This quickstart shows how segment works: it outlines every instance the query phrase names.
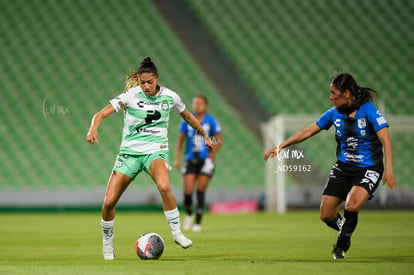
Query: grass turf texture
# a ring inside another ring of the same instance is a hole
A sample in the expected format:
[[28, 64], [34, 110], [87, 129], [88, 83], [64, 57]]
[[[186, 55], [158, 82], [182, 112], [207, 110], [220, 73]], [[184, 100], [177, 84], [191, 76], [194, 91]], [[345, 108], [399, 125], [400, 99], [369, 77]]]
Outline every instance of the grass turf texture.
[[[187, 232], [188, 237], [192, 238], [194, 246], [186, 251], [175, 245], [170, 234], [166, 220], [162, 213], [118, 212], [115, 225], [115, 243], [116, 259], [112, 261], [103, 261], [101, 253], [100, 213], [2, 213], [0, 231], [0, 274], [239, 274], [414, 274], [414, 213], [410, 211], [361, 211], [359, 218], [359, 225], [353, 237], [352, 246], [346, 255], [346, 260], [334, 261], [330, 253], [337, 234], [321, 222], [316, 211], [299, 211], [282, 215], [261, 213], [257, 214], [225, 215], [205, 215], [202, 233]], [[162, 259], [154, 261], [142, 261], [135, 255], [134, 244], [139, 235], [146, 232], [157, 232], [164, 238], [166, 245]]]

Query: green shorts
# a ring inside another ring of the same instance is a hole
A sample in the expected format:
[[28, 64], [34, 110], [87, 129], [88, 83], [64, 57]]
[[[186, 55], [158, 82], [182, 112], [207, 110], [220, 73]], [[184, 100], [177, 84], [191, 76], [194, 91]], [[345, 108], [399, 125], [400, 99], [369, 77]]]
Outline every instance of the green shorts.
[[117, 155], [113, 170], [121, 173], [133, 179], [143, 170], [149, 174], [149, 169], [152, 162], [156, 159], [161, 159], [165, 160], [168, 165], [168, 161], [169, 155], [168, 151], [161, 150], [151, 154], [145, 155], [130, 155], [121, 153]]

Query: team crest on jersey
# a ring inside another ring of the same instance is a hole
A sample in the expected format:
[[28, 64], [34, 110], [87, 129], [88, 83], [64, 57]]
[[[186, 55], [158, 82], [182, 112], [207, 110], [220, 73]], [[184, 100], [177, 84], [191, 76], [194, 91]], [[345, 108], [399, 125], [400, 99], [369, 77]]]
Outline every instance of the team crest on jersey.
[[359, 118], [358, 121], [358, 128], [362, 129], [366, 128], [366, 119], [364, 118]]
[[163, 100], [161, 104], [161, 109], [165, 111], [167, 111], [169, 108], [169, 104], [167, 100]]

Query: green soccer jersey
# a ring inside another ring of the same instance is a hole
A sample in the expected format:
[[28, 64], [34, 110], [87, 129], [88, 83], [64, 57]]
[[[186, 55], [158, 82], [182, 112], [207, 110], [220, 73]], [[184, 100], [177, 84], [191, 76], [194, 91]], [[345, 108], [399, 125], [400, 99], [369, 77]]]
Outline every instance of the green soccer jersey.
[[177, 93], [165, 87], [160, 86], [160, 91], [154, 96], [149, 96], [145, 95], [141, 88], [137, 86], [126, 91], [110, 101], [116, 112], [123, 110], [125, 111], [123, 132], [122, 137], [122, 142], [120, 148], [120, 153], [134, 155], [142, 155], [151, 154], [160, 150], [168, 150], [168, 137], [167, 133], [168, 128], [169, 116], [171, 110], [176, 113], [182, 113], [185, 109], [185, 105]]

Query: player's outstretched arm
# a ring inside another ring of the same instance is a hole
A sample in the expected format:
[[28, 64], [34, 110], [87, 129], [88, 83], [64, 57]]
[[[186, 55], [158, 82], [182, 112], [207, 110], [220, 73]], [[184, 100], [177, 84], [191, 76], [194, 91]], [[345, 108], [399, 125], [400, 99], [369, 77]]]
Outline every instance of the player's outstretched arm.
[[393, 150], [391, 138], [389, 134], [388, 126], [378, 131], [377, 135], [384, 148], [385, 162], [385, 169], [383, 179], [383, 184], [387, 184], [390, 189], [395, 189], [397, 184], [396, 185], [396, 180], [393, 174]]
[[276, 146], [271, 148], [266, 152], [264, 156], [264, 160], [266, 161], [270, 158], [274, 157], [278, 154], [280, 150], [287, 147], [301, 142], [307, 139], [320, 132], [321, 130], [317, 124], [316, 123], [312, 123], [312, 124], [300, 130], [286, 140], [280, 144]]
[[186, 109], [180, 113], [180, 116], [194, 129], [204, 137], [205, 143], [205, 144], [211, 151], [214, 150], [214, 146], [215, 147], [213, 142], [208, 136], [202, 127], [200, 123], [193, 115], [193, 114]]
[[112, 114], [115, 110], [111, 104], [108, 104], [101, 110], [94, 115], [91, 122], [86, 138], [87, 141], [92, 144], [99, 143], [98, 136], [98, 132], [97, 130], [99, 126], [103, 119]]
[[174, 165], [176, 169], [179, 169], [181, 165], [181, 158], [182, 148], [186, 137], [185, 134], [180, 132], [179, 134], [177, 143], [176, 147], [175, 158], [175, 163]]

